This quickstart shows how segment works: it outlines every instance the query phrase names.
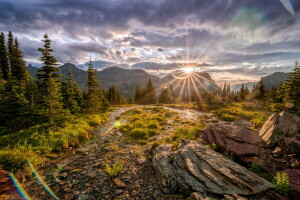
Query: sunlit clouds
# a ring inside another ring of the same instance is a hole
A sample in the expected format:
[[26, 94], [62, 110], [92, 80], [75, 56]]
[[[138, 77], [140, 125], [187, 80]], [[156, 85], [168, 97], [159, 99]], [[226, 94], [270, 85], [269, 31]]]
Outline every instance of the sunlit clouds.
[[[278, 71], [291, 71], [295, 60], [300, 58], [300, 29], [299, 16], [300, 2], [296, 0], [260, 0], [246, 1], [234, 0], [230, 1], [170, 0], [163, 1], [157, 0], [116, 0], [112, 1], [98, 0], [79, 1], [75, 0], [60, 1], [30, 0], [25, 2], [24, 1], [0, 1], [0, 29], [5, 32], [11, 30], [18, 38], [27, 61], [31, 63], [39, 62], [39, 55], [37, 50], [41, 45], [40, 39], [46, 31], [53, 41], [54, 52], [60, 63], [70, 62], [79, 65], [82, 69], [91, 56], [94, 61], [102, 61], [98, 69], [117, 65], [125, 68], [144, 69], [153, 74], [161, 76], [181, 68], [176, 63], [196, 63], [193, 70], [210, 72], [220, 82], [229, 81], [223, 73], [233, 78], [230, 80], [256, 80], [263, 75]], [[251, 63], [251, 65], [244, 65], [244, 63]]]

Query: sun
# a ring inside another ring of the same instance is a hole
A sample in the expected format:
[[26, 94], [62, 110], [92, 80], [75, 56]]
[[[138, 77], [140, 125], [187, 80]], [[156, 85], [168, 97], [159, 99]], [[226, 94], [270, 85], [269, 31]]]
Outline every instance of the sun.
[[183, 68], [181, 69], [185, 72], [183, 73], [189, 74], [193, 72], [194, 70], [194, 68], [192, 67], [185, 67], [187, 68]]

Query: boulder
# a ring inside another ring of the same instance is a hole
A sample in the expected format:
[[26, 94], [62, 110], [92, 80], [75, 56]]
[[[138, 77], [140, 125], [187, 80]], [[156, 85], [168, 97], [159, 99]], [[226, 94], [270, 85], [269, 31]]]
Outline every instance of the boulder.
[[247, 163], [251, 163], [254, 161], [259, 161], [265, 169], [271, 168], [272, 164], [271, 157], [263, 146], [263, 145], [258, 135], [254, 132], [249, 130], [245, 127], [237, 126], [230, 123], [222, 122], [212, 125], [208, 126], [207, 128], [202, 131], [201, 138], [201, 143], [206, 144], [211, 144], [213, 143], [217, 145], [220, 150], [225, 151], [232, 153], [241, 160]]
[[296, 137], [300, 132], [300, 118], [298, 115], [284, 111], [279, 114], [275, 113], [269, 117], [259, 132], [259, 135], [263, 141], [265, 141], [267, 145], [271, 146], [275, 146], [279, 143], [280, 139], [288, 137]]
[[274, 187], [273, 185], [264, 179], [249, 171], [245, 168], [207, 147], [194, 141], [182, 140], [178, 150], [172, 152], [172, 147], [170, 144], [160, 145], [154, 150], [153, 165], [161, 181], [162, 187], [167, 189], [172, 192], [181, 192], [189, 196], [193, 192], [202, 193], [206, 193], [218, 195], [252, 195], [264, 192]]

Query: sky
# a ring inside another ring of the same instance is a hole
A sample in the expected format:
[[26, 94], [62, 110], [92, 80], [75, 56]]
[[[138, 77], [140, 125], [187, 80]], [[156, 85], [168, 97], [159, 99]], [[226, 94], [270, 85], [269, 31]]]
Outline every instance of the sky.
[[[90, 58], [95, 61], [105, 61], [114, 65], [121, 64], [126, 67], [142, 68], [153, 74], [162, 76], [181, 67], [183, 63], [193, 63], [195, 69], [209, 72], [217, 82], [240, 82], [257, 81], [261, 77], [277, 71], [290, 72], [293, 68], [295, 60], [300, 59], [300, 0], [294, 0], [138, 0], [18, 0], [0, 0], [0, 30], [6, 34], [10, 30], [18, 39], [28, 63], [38, 63], [40, 55], [37, 49], [43, 45], [41, 41], [46, 32], [52, 40], [52, 45], [54, 52], [60, 63], [70, 62], [82, 67]], [[143, 62], [145, 64], [135, 64]]]

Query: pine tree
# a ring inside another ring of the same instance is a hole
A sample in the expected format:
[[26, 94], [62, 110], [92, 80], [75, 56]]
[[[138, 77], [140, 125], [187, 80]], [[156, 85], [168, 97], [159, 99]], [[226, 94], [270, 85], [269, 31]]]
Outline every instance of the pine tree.
[[295, 68], [294, 68], [292, 73], [290, 73], [287, 79], [282, 86], [280, 90], [280, 95], [281, 95], [287, 109], [293, 111], [300, 112], [300, 66], [298, 65], [298, 61], [296, 61], [295, 64]]
[[12, 66], [11, 67], [11, 71], [12, 77], [13, 77], [18, 81], [20, 85], [23, 84], [23, 86], [30, 81], [30, 75], [27, 67], [26, 66], [26, 61], [24, 60], [24, 56], [22, 51], [20, 50], [19, 45], [17, 38], [15, 38], [14, 48], [13, 53], [14, 51], [14, 57], [13, 55], [14, 62], [13, 60], [14, 65]]
[[225, 81], [223, 88], [223, 91], [222, 92], [224, 98], [227, 94], [227, 83]]
[[38, 51], [40, 51], [42, 55], [40, 59], [43, 61], [43, 66], [36, 74], [37, 78], [37, 82], [39, 97], [39, 101], [40, 105], [44, 111], [48, 114], [51, 120], [55, 115], [59, 115], [62, 110], [62, 96], [59, 83], [59, 79], [60, 75], [58, 74], [59, 68], [53, 66], [58, 65], [57, 60], [51, 53], [54, 51], [51, 47], [51, 41], [46, 33], [43, 41], [44, 43], [43, 48], [39, 48]]
[[86, 112], [91, 113], [93, 113], [98, 112], [102, 110], [106, 110], [109, 106], [109, 101], [104, 97], [104, 93], [103, 90], [100, 89], [100, 83], [97, 81], [96, 76], [96, 69], [94, 68], [93, 67], [92, 61], [90, 61], [87, 73], [88, 77], [87, 87], [88, 89], [86, 96]]
[[78, 85], [73, 79], [71, 68], [69, 67], [68, 71], [68, 75], [66, 79], [67, 80], [62, 80], [62, 88], [63, 100], [64, 108], [70, 110], [71, 113], [76, 113], [80, 112], [83, 100], [82, 95], [80, 89]]
[[246, 96], [246, 92], [243, 82], [240, 90], [240, 98], [242, 101], [245, 100]]
[[140, 104], [141, 102], [141, 97], [142, 93], [141, 88], [140, 86], [136, 86], [135, 92], [135, 96], [134, 101], [136, 104]]
[[2, 75], [2, 77], [4, 80], [8, 80], [10, 74], [10, 70], [8, 54], [6, 46], [5, 36], [3, 32], [1, 32], [0, 37], [0, 68]]
[[145, 97], [146, 101], [144, 102], [147, 104], [152, 104], [156, 103], [156, 94], [154, 86], [152, 81], [150, 77], [148, 80], [147, 86], [146, 84], [146, 88], [145, 91], [146, 89]]
[[266, 88], [264, 84], [262, 78], [259, 83], [258, 83], [256, 87], [257, 87], [257, 93], [256, 98], [262, 100], [264, 100], [266, 96]]
[[11, 71], [12, 68], [15, 64], [15, 43], [12, 32], [10, 31], [9, 30], [8, 39], [8, 51], [9, 63], [9, 67]]

